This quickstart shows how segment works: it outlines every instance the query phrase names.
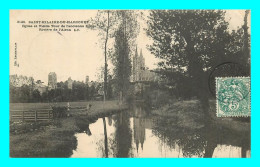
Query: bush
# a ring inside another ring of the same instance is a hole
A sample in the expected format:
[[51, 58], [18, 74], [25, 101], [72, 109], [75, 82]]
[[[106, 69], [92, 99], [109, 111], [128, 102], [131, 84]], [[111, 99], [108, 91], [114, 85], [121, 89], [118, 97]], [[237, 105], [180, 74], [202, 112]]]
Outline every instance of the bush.
[[53, 111], [53, 118], [59, 118], [66, 117], [66, 115], [67, 107], [59, 107], [61, 106], [58, 107], [54, 106], [56, 107], [52, 107]]
[[166, 104], [168, 104], [170, 99], [172, 99], [172, 97], [170, 97], [169, 93], [165, 91], [159, 90], [153, 90], [155, 91], [151, 91], [150, 90], [149, 95], [144, 96], [147, 97], [144, 99], [146, 99], [151, 103], [153, 107], [160, 107]]

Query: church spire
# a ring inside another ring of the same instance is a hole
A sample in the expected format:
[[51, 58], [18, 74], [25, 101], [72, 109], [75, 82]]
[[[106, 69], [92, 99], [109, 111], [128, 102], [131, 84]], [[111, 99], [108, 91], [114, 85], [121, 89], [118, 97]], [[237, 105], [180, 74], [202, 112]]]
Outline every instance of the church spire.
[[137, 46], [136, 47], [135, 57], [138, 57], [138, 53]]
[[136, 146], [137, 152], [138, 154], [139, 143], [138, 139], [137, 141], [136, 139]]
[[140, 49], [140, 54], [139, 58], [141, 69], [143, 69], [144, 71], [145, 67], [145, 60], [143, 56], [142, 49]]

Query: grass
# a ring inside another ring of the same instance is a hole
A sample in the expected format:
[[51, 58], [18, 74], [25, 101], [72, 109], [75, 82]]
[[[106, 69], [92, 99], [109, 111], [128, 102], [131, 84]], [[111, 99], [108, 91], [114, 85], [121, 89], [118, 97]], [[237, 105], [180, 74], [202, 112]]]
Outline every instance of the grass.
[[[54, 103], [10, 103], [10, 110], [23, 110], [40, 109], [46, 109], [50, 108], [50, 105], [54, 105], [56, 104]], [[92, 104], [92, 108], [95, 110], [98, 110], [103, 108], [103, 101], [83, 101], [81, 102], [69, 102], [69, 103], [72, 108], [75, 107], [85, 107], [89, 104]], [[106, 106], [104, 107], [113, 108], [118, 106], [116, 101], [106, 101]], [[59, 102], [55, 105], [61, 106], [67, 106], [67, 102]]]
[[62, 119], [58, 124], [63, 126], [57, 126], [57, 122], [53, 123], [44, 130], [38, 130], [31, 132], [14, 135], [15, 134], [10, 134], [10, 156], [13, 157], [67, 157], [72, 154], [72, 150], [76, 148], [76, 144], [77, 140], [74, 136], [74, 132], [77, 128], [74, 120], [70, 120]]
[[[83, 107], [88, 104], [92, 104], [91, 110], [87, 112], [82, 111], [78, 110], [71, 110], [70, 112], [72, 116], [71, 117], [61, 118], [55, 120], [51, 122], [22, 122], [10, 123], [10, 157], [69, 157], [72, 155], [72, 151], [76, 149], [77, 141], [74, 135], [76, 132], [80, 132], [91, 123], [96, 121], [99, 117], [103, 117], [110, 114], [126, 109], [126, 106], [119, 106], [116, 101], [107, 101], [105, 104], [101, 101], [92, 101], [90, 102], [71, 102], [70, 105], [72, 107]], [[17, 110], [23, 110], [45, 108], [49, 107], [49, 103], [10, 103], [10, 109]], [[59, 106], [66, 106], [68, 103], [58, 103]]]
[[170, 104], [170, 103], [161, 107], [158, 109], [152, 110], [152, 114], [161, 116], [166, 117], [176, 118], [176, 122], [179, 127], [187, 129], [196, 129], [200, 128], [204, 126], [203, 117], [203, 113], [198, 101], [196, 100], [187, 100], [185, 101], [176, 101]]
[[166, 117], [172, 117], [176, 118], [177, 125], [180, 127], [188, 129], [199, 129], [205, 126], [205, 119], [210, 119], [211, 123], [215, 124], [214, 125], [214, 126], [226, 128], [239, 132], [246, 132], [250, 131], [250, 118], [230, 118], [232, 117], [225, 118], [221, 118], [216, 116], [216, 104], [215, 100], [210, 100], [209, 103], [209, 111], [210, 118], [205, 118], [205, 116], [202, 109], [199, 101], [197, 100], [187, 100], [183, 101], [176, 101], [163, 106], [158, 109], [152, 110], [152, 114], [161, 116]]

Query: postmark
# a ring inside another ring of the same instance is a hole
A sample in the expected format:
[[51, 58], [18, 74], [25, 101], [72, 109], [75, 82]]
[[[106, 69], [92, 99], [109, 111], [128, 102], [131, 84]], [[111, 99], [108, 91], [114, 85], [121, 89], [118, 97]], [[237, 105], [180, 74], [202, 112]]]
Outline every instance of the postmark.
[[240, 64], [236, 62], [222, 62], [213, 68], [210, 73], [208, 79], [208, 84], [209, 90], [211, 94], [215, 99], [216, 95], [216, 77], [231, 77], [229, 76], [235, 77], [246, 76], [250, 76], [250, 67], [246, 67], [244, 64]]
[[251, 115], [250, 97], [250, 78], [248, 77], [216, 77], [216, 111], [217, 117], [247, 117]]

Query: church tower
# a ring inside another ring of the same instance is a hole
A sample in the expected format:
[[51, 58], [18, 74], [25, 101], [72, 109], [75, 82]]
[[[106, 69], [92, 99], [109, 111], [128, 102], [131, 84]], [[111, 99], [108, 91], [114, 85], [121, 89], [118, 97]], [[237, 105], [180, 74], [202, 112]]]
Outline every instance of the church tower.
[[136, 49], [134, 57], [133, 55], [132, 72], [132, 80], [133, 82], [138, 81], [142, 81], [144, 78], [143, 77], [145, 69], [145, 60], [142, 53], [142, 48], [140, 51], [140, 55], [138, 54], [138, 50], [136, 45]]

